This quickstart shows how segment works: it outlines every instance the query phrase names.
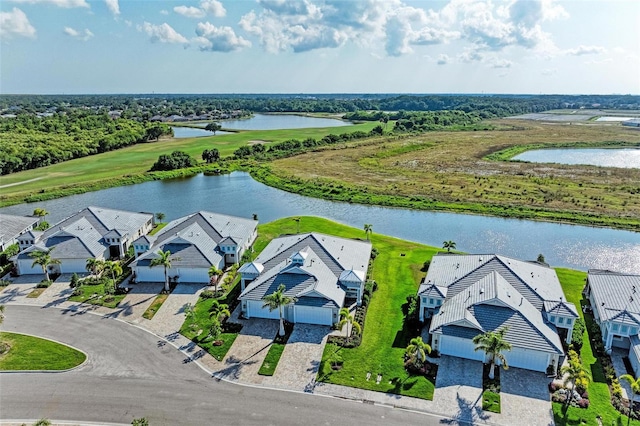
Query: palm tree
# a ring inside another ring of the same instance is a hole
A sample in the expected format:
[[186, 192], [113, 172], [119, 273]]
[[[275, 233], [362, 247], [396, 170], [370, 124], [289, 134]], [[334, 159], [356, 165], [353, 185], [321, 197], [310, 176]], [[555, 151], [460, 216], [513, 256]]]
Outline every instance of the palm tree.
[[214, 318], [215, 320], [220, 321], [222, 317], [227, 317], [231, 316], [229, 309], [227, 304], [220, 303], [219, 301], [214, 299], [212, 304], [209, 310], [209, 314], [210, 318]]
[[108, 271], [111, 275], [115, 286], [116, 278], [116, 276], [120, 276], [123, 272], [123, 268], [119, 262], [111, 261], [106, 261], [108, 262], [104, 262], [104, 270]]
[[209, 268], [208, 273], [208, 274], [210, 278], [210, 282], [214, 284], [215, 288], [215, 292], [217, 295], [218, 289], [218, 285], [219, 279], [223, 272], [214, 265]]
[[86, 270], [94, 275], [98, 275], [102, 273], [103, 270], [104, 272], [105, 266], [105, 261], [103, 260], [98, 259], [94, 258], [89, 258], [86, 262]]
[[62, 263], [59, 259], [55, 259], [51, 257], [51, 252], [53, 251], [53, 247], [52, 249], [41, 251], [43, 250], [34, 251], [29, 254], [30, 257], [34, 258], [34, 262], [32, 264], [33, 268], [36, 264], [41, 266], [46, 279], [48, 281], [50, 280], [48, 272], [48, 266], [53, 265], [58, 265]]
[[295, 218], [291, 219], [297, 223], [297, 232], [299, 235], [300, 231], [300, 224], [301, 218], [299, 217], [293, 217]]
[[587, 386], [590, 380], [588, 372], [579, 361], [569, 360], [568, 364], [561, 367], [560, 371], [561, 375], [565, 377], [564, 383], [568, 388], [568, 384], [571, 383], [572, 387], [568, 397], [566, 401], [567, 406], [569, 406], [573, 398], [573, 391], [576, 387], [578, 382], [585, 387]]
[[628, 382], [631, 388], [632, 394], [632, 398], [630, 399], [629, 408], [630, 408], [628, 424], [630, 424], [631, 417], [633, 416], [634, 400], [636, 395], [640, 394], [640, 378], [635, 378], [629, 374], [624, 374], [619, 377], [620, 380], [624, 380]]
[[33, 212], [33, 216], [42, 217], [46, 220], [46, 217], [49, 213], [46, 209], [42, 208], [35, 208]]
[[164, 220], [165, 216], [165, 214], [161, 212], [159, 212], [155, 214], [156, 218], [159, 222], [162, 222]]
[[508, 327], [502, 327], [498, 332], [491, 331], [478, 335], [473, 338], [473, 342], [476, 346], [474, 350], [476, 351], [483, 350], [491, 359], [491, 365], [489, 375], [489, 379], [494, 379], [495, 375], [494, 368], [495, 370], [496, 360], [500, 360], [505, 370], [508, 369], [507, 361], [502, 352], [511, 350], [512, 345], [505, 340], [504, 336], [508, 330]]
[[342, 328], [346, 323], [347, 327], [346, 340], [346, 344], [348, 344], [352, 331], [355, 331], [356, 334], [360, 335], [362, 330], [360, 323], [356, 322], [353, 315], [349, 312], [348, 308], [341, 308], [339, 313], [340, 313], [341, 320], [338, 324], [338, 328]]
[[365, 224], [364, 226], [364, 230], [367, 240], [368, 242], [370, 238], [370, 236], [372, 233], [372, 224]]
[[450, 252], [451, 250], [456, 248], [456, 244], [454, 241], [450, 240], [448, 241], [444, 241], [443, 244], [443, 248], [447, 249], [447, 252]]
[[276, 309], [280, 310], [279, 311], [280, 325], [278, 335], [283, 337], [285, 333], [284, 325], [283, 312], [283, 307], [287, 305], [296, 301], [296, 297], [290, 297], [283, 295], [286, 288], [284, 284], [280, 284], [276, 291], [268, 295], [264, 296], [262, 300], [264, 301], [263, 308], [268, 307], [270, 312]]
[[405, 351], [405, 353], [408, 357], [409, 362], [414, 366], [418, 368], [422, 367], [426, 359], [427, 354], [431, 353], [431, 347], [421, 339], [423, 338], [419, 336], [412, 339], [411, 340]]
[[160, 249], [157, 253], [159, 257], [152, 260], [149, 266], [152, 268], [156, 266], [164, 266], [165, 286], [165, 291], [170, 291], [168, 276], [168, 271], [171, 267], [171, 262], [179, 260], [181, 259], [178, 257], [171, 257], [171, 253], [169, 250], [163, 251]]

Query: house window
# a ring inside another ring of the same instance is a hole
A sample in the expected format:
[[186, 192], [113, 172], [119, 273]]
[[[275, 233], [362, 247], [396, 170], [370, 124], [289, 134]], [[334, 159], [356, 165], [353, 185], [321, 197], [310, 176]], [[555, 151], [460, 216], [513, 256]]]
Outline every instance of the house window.
[[630, 331], [630, 335], [636, 335], [637, 333], [637, 328], [635, 327], [631, 327]]
[[566, 321], [566, 323], [568, 326], [571, 325], [572, 321], [572, 319], [568, 318]]
[[628, 326], [624, 325], [623, 325], [621, 329], [622, 334], [623, 333], [627, 333], [628, 329]]
[[558, 317], [558, 324], [563, 324], [564, 322], [564, 318], [562, 317]]
[[422, 302], [426, 304], [427, 303], [427, 299], [428, 298], [424, 297], [422, 298]]
[[434, 304], [434, 299], [432, 298], [429, 299], [429, 304], [432, 305]]
[[619, 325], [617, 324], [613, 324], [613, 331], [618, 331], [619, 327]]
[[442, 300], [438, 299], [436, 301], [437, 306], [440, 306], [442, 304]]
[[555, 316], [550, 316], [549, 318], [550, 322], [555, 322]]

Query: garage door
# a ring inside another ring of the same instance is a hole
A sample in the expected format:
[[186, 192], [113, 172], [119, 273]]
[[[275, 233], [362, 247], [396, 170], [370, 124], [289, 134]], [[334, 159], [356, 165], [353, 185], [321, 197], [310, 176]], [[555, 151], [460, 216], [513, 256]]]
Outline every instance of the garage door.
[[[164, 267], [159, 266], [152, 268], [144, 266], [136, 267], [136, 280], [139, 282], [165, 282], [164, 271]], [[169, 271], [169, 276], [172, 276], [170, 272]]]
[[304, 323], [324, 325], [333, 325], [333, 314], [331, 309], [325, 308], [302, 306], [294, 306], [294, 319], [296, 323]]
[[510, 351], [504, 352], [507, 362], [510, 367], [514, 367], [537, 371], [545, 372], [549, 364], [549, 356], [547, 353], [519, 348], [514, 348]]
[[36, 265], [32, 267], [33, 259], [19, 259], [18, 262], [18, 267], [20, 274], [44, 274], [40, 265]]
[[61, 263], [59, 266], [61, 273], [75, 273], [73, 272], [79, 273], [86, 272], [86, 260], [82, 259], [60, 259]]
[[483, 352], [474, 350], [475, 346], [471, 340], [449, 336], [442, 336], [440, 339], [440, 353], [442, 354], [455, 356], [468, 359], [484, 361], [485, 356]]
[[250, 318], [252, 317], [274, 319], [279, 319], [279, 310], [275, 310], [271, 311], [267, 308], [262, 308], [263, 302], [261, 301], [247, 301], [247, 311]]
[[200, 268], [196, 269], [186, 268], [182, 268], [177, 271], [177, 273], [179, 276], [179, 282], [184, 283], [201, 283], [206, 284], [209, 282], [208, 269], [204, 269]]

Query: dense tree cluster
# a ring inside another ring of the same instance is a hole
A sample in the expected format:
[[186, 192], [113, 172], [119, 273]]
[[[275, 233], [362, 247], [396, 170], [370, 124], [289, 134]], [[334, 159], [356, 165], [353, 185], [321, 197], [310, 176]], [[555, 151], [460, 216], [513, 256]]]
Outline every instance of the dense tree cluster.
[[213, 163], [219, 160], [220, 158], [220, 154], [218, 149], [214, 148], [212, 149], [205, 149], [202, 154], [202, 159], [208, 163]]
[[195, 166], [197, 164], [196, 160], [183, 151], [175, 151], [168, 155], [164, 154], [159, 156], [158, 160], [154, 164], [151, 169], [151, 171], [164, 171], [173, 170]]
[[87, 111], [74, 111], [67, 114], [56, 113], [45, 117], [22, 113], [13, 118], [0, 118], [0, 173], [5, 174], [45, 166], [63, 161], [112, 150], [138, 143], [156, 139], [164, 134], [172, 134], [172, 129], [167, 125], [156, 123], [145, 123], [124, 119], [113, 119], [105, 114], [93, 114]]

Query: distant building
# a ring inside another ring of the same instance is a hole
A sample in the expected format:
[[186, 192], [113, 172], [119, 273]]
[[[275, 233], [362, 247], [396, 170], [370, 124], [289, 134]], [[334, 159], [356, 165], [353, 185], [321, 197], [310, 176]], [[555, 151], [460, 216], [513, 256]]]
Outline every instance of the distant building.
[[17, 238], [21, 235], [33, 229], [41, 220], [39, 217], [27, 216], [19, 216], [3, 214], [0, 214], [0, 251], [4, 250], [11, 245], [17, 243]]
[[630, 119], [632, 120], [623, 121], [622, 124], [623, 126], [634, 127], [640, 127], [640, 119]]

